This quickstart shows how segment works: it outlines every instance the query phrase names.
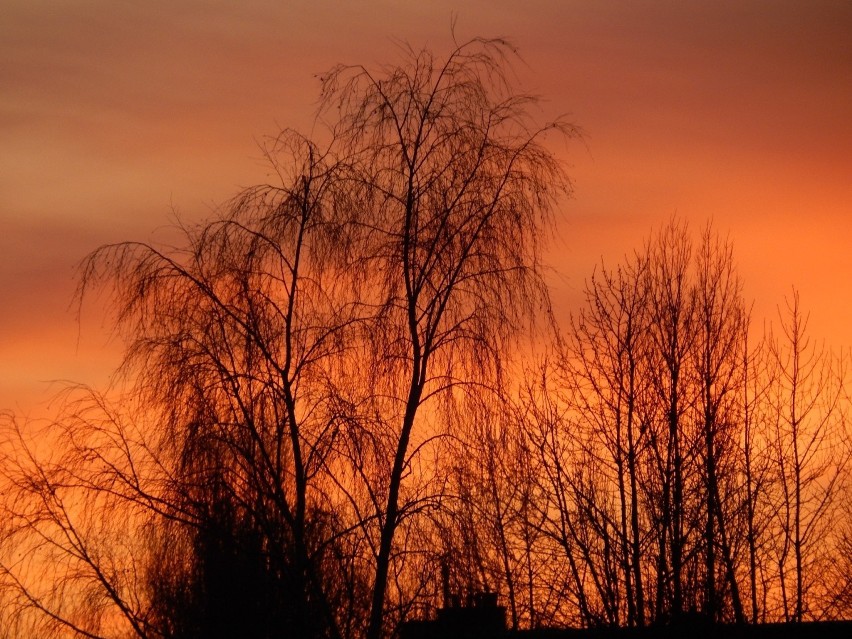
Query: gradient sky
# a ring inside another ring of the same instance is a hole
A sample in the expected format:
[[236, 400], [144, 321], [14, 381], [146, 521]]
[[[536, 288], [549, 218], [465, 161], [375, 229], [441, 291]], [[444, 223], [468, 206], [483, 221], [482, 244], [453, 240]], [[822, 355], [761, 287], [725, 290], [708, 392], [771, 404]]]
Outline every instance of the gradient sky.
[[452, 21], [460, 40], [477, 35], [509, 37], [522, 54], [514, 69], [522, 87], [543, 97], [542, 120], [563, 114], [585, 132], [584, 142], [561, 146], [576, 186], [575, 197], [562, 205], [559, 233], [551, 250], [555, 302], [561, 313], [576, 308], [583, 281], [602, 257], [612, 264], [639, 245], [649, 232], [677, 214], [698, 231], [709, 219], [734, 242], [736, 258], [758, 321], [772, 318], [794, 284], [811, 316], [811, 332], [837, 349], [852, 346], [852, 2], [845, 0], [634, 1], [507, 0], [404, 2], [400, 0], [225, 1], [3, 0], [0, 6], [0, 407], [38, 414], [60, 378], [102, 385], [118, 358], [93, 300], [78, 326], [71, 304], [78, 260], [102, 243], [127, 239], [157, 240], [175, 210], [187, 220], [202, 218], [239, 189], [265, 178], [257, 141], [287, 125], [309, 132], [319, 87], [315, 76], [338, 62], [374, 65], [399, 60], [399, 41], [449, 52]]

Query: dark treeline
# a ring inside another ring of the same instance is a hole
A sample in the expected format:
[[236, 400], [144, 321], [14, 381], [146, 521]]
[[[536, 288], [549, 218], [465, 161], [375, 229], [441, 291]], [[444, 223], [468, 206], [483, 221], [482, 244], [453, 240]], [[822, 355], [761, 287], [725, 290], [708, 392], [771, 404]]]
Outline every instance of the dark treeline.
[[168, 249], [133, 242], [100, 248], [82, 265], [80, 298], [104, 300], [126, 349], [113, 389], [70, 389], [57, 421], [39, 428], [9, 415], [4, 421], [0, 473], [3, 515], [0, 525], [0, 622], [7, 637], [56, 636], [164, 638], [307, 637], [380, 639], [393, 633], [402, 620], [431, 616], [449, 594], [499, 593], [512, 628], [646, 626], [698, 615], [709, 621], [751, 623], [845, 618], [852, 614], [852, 518], [846, 502], [849, 440], [844, 362], [811, 338], [799, 296], [793, 291], [767, 329], [754, 325], [729, 243], [708, 227], [697, 237], [676, 220], [659, 230], [620, 265], [598, 267], [587, 284], [585, 302], [570, 318], [552, 317], [541, 273], [540, 243], [552, 227], [554, 206], [571, 185], [544, 137], [576, 135], [568, 124], [533, 124], [534, 99], [516, 92], [506, 74], [507, 43], [475, 39], [442, 60], [414, 51], [399, 68], [336, 67], [322, 78], [322, 140], [286, 131], [267, 146], [270, 181], [242, 192], [215, 220], [182, 228], [183, 245]]

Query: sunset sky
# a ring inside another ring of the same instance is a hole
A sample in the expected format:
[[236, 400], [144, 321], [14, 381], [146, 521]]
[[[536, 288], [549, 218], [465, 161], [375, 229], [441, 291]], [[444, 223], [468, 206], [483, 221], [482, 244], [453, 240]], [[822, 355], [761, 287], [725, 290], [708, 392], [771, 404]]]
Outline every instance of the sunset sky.
[[697, 232], [710, 218], [719, 232], [729, 234], [757, 321], [776, 319], [776, 308], [795, 284], [811, 317], [810, 332], [836, 349], [852, 347], [852, 4], [843, 0], [648, 1], [488, 0], [465, 2], [380, 0], [346, 1], [216, 0], [125, 2], [110, 0], [3, 0], [0, 10], [0, 407], [35, 414], [56, 388], [49, 380], [66, 379], [102, 385], [118, 360], [93, 299], [78, 325], [72, 306], [76, 263], [99, 244], [127, 239], [158, 240], [176, 212], [187, 221], [211, 215], [219, 203], [267, 175], [257, 143], [287, 126], [310, 132], [319, 86], [316, 76], [338, 62], [376, 66], [400, 61], [400, 42], [446, 54], [452, 47], [451, 23], [460, 41], [476, 36], [507, 36], [522, 55], [513, 68], [522, 88], [542, 96], [541, 121], [562, 115], [582, 129], [585, 139], [559, 146], [575, 184], [575, 196], [561, 205], [558, 233], [549, 250], [555, 303], [561, 314], [576, 309], [584, 280], [601, 257], [613, 264], [639, 245], [649, 232], [677, 214]]

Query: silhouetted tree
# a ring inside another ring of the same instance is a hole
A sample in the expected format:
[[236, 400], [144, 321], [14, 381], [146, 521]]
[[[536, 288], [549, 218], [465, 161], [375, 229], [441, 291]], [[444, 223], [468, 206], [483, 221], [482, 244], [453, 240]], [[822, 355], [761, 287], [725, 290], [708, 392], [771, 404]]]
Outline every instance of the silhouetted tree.
[[[183, 527], [196, 563], [185, 571], [189, 582], [175, 585], [189, 594], [174, 605], [202, 607], [186, 613], [200, 618], [198, 631], [205, 636], [239, 626], [250, 636], [245, 615], [256, 621], [256, 637], [280, 633], [285, 619], [263, 619], [286, 599], [287, 626], [306, 636], [340, 636], [339, 617], [330, 600], [328, 584], [320, 576], [322, 564], [341, 531], [317, 528], [317, 514], [334, 511], [317, 478], [327, 462], [336, 433], [329, 374], [342, 347], [343, 334], [358, 321], [352, 299], [339, 295], [346, 286], [347, 243], [336, 215], [349, 210], [337, 179], [338, 165], [306, 139], [287, 131], [270, 145], [269, 156], [280, 182], [243, 191], [219, 220], [184, 229], [185, 247], [166, 252], [146, 244], [128, 243], [100, 248], [83, 263], [81, 294], [102, 283], [112, 293], [111, 306], [127, 346], [122, 371], [126, 384], [123, 417], [91, 393], [88, 408], [78, 402], [62, 420], [65, 455], [56, 470], [76, 478], [61, 488], [97, 505], [90, 515], [110, 520], [132, 506], [157, 519], [153, 524]], [[139, 591], [110, 597], [140, 635], [149, 632], [126, 611], [147, 606]], [[58, 537], [76, 529], [71, 517], [59, 517], [51, 510]], [[104, 590], [117, 594], [114, 577], [96, 570]], [[29, 473], [44, 473], [48, 466], [33, 457]], [[35, 483], [32, 498], [44, 502], [46, 486]], [[21, 534], [38, 532], [23, 518]], [[92, 537], [74, 533], [81, 547]], [[133, 572], [138, 577], [146, 572], [137, 566]]]
[[428, 402], [431, 424], [440, 423], [441, 400], [465, 384], [493, 385], [509, 350], [508, 341], [521, 323], [532, 317], [546, 298], [539, 274], [539, 245], [555, 196], [568, 185], [556, 158], [539, 143], [549, 128], [569, 133], [571, 129], [556, 123], [541, 128], [529, 123], [528, 110], [535, 100], [512, 90], [505, 71], [505, 55], [512, 50], [502, 40], [475, 40], [457, 47], [445, 60], [436, 60], [428, 51], [410, 52], [410, 63], [376, 75], [362, 67], [338, 67], [324, 79], [324, 100], [341, 114], [334, 133], [350, 152], [351, 178], [347, 184], [356, 194], [357, 205], [348, 229], [355, 236], [363, 279], [361, 303], [374, 310], [367, 337], [370, 349], [358, 353], [369, 384], [357, 403], [368, 408], [383, 445], [370, 478], [370, 493], [377, 497], [372, 520], [377, 525], [373, 591], [367, 639], [377, 639], [383, 632], [395, 535], [406, 509], [404, 479], [424, 439], [440, 433], [421, 416]]
[[569, 377], [576, 384], [573, 400], [590, 436], [589, 445], [595, 450], [607, 451], [612, 466], [608, 473], [617, 488], [617, 513], [611, 514], [618, 539], [611, 542], [616, 545], [626, 608], [626, 624], [643, 626], [646, 619], [642, 562], [642, 531], [640, 527], [639, 460], [642, 449], [646, 446], [641, 405], [648, 393], [644, 362], [647, 356], [649, 323], [648, 256], [637, 255], [626, 264], [609, 271], [604, 265], [593, 275], [586, 288], [586, 303], [571, 327], [571, 350], [567, 359], [574, 367]]
[[769, 363], [771, 359], [765, 340], [761, 339], [755, 347], [750, 347], [749, 334], [751, 328], [746, 321], [741, 342], [741, 410], [740, 454], [742, 478], [742, 501], [745, 512], [744, 532], [748, 558], [748, 586], [750, 602], [749, 622], [754, 623], [765, 620], [767, 611], [766, 601], [769, 588], [769, 573], [774, 572], [768, 554], [770, 523], [774, 516], [769, 497], [771, 490], [775, 457], [773, 453], [774, 429], [768, 397], [770, 390], [775, 383]]
[[811, 592], [818, 573], [825, 565], [827, 548], [821, 544], [830, 528], [838, 489], [848, 460], [843, 455], [839, 404], [843, 394], [841, 362], [836, 361], [820, 347], [811, 342], [807, 332], [808, 316], [801, 310], [798, 292], [794, 290], [784, 312], [780, 312], [782, 337], [773, 339], [771, 347], [777, 369], [776, 384], [771, 398], [776, 426], [775, 452], [778, 491], [776, 505], [778, 533], [777, 556], [778, 575], [784, 620], [799, 622], [817, 614]]
[[734, 536], [738, 526], [736, 493], [738, 485], [736, 452], [740, 413], [738, 390], [743, 384], [740, 360], [747, 316], [741, 296], [742, 285], [736, 273], [730, 244], [720, 241], [707, 226], [702, 236], [696, 258], [695, 307], [695, 350], [694, 363], [698, 387], [697, 402], [700, 435], [704, 441], [701, 453], [704, 497], [704, 597], [702, 608], [705, 615], [713, 621], [722, 621], [723, 590], [717, 583], [717, 573], [722, 575], [735, 622], [743, 623], [744, 615], [737, 574]]
[[689, 515], [687, 509], [695, 505], [687, 497], [688, 470], [695, 453], [694, 435], [684, 415], [693, 401], [694, 387], [689, 384], [689, 354], [695, 340], [694, 325], [695, 302], [690, 282], [692, 248], [685, 226], [673, 222], [661, 232], [650, 248], [650, 279], [652, 360], [649, 369], [656, 397], [656, 417], [650, 421], [651, 440], [659, 475], [658, 483], [662, 488], [656, 521], [658, 544], [657, 586], [655, 599], [658, 612], [666, 611], [675, 618], [684, 611], [688, 594], [685, 589]]

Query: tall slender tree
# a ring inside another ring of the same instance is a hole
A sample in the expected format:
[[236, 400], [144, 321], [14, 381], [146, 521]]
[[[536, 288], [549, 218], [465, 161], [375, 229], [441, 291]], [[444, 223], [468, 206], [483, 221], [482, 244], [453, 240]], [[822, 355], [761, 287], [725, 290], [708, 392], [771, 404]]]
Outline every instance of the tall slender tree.
[[604, 265], [591, 277], [586, 290], [586, 305], [574, 322], [571, 332], [571, 349], [567, 359], [575, 368], [567, 378], [575, 380], [574, 399], [579, 415], [591, 422], [587, 426], [593, 448], [605, 451], [612, 463], [611, 476], [617, 488], [618, 511], [613, 517], [616, 522], [618, 554], [627, 609], [627, 626], [644, 626], [646, 618], [642, 561], [642, 532], [640, 525], [639, 462], [645, 442], [641, 405], [648, 391], [644, 370], [649, 334], [648, 260], [646, 255], [638, 254], [626, 264], [609, 271]]
[[776, 422], [776, 465], [779, 490], [777, 507], [779, 529], [777, 559], [784, 620], [799, 622], [815, 614], [810, 597], [816, 574], [825, 558], [818, 540], [826, 534], [847, 460], [840, 453], [840, 404], [843, 394], [841, 362], [836, 361], [808, 336], [808, 316], [801, 309], [798, 291], [794, 290], [780, 314], [782, 337], [773, 340], [771, 347], [777, 369], [777, 384], [773, 398]]
[[723, 598], [716, 581], [718, 572], [723, 574], [736, 623], [745, 622], [734, 557], [735, 506], [733, 502], [736, 442], [735, 431], [739, 417], [739, 406], [736, 392], [742, 385], [739, 357], [747, 317], [741, 295], [742, 286], [736, 274], [730, 244], [719, 240], [708, 224], [701, 238], [696, 258], [695, 361], [700, 430], [703, 441], [702, 450], [704, 502], [704, 613], [713, 621], [721, 620]]
[[562, 124], [530, 125], [527, 112], [534, 100], [513, 90], [506, 74], [505, 57], [512, 49], [502, 40], [475, 40], [457, 47], [444, 61], [426, 51], [412, 52], [407, 66], [387, 68], [379, 76], [362, 67], [338, 67], [324, 79], [325, 104], [339, 108], [341, 117], [334, 131], [343, 145], [352, 150], [350, 185], [359, 200], [349, 227], [357, 238], [364, 282], [362, 303], [375, 310], [369, 336], [373, 358], [367, 369], [372, 371], [367, 402], [378, 419], [389, 445], [387, 461], [381, 460], [376, 477], [381, 486], [381, 506], [376, 513], [378, 536], [368, 639], [377, 639], [382, 634], [395, 535], [402, 515], [403, 479], [423, 436], [436, 434], [421, 424], [424, 405], [469, 382], [490, 385], [500, 374], [512, 331], [546, 302], [539, 272], [539, 245], [555, 196], [568, 185], [556, 158], [540, 144], [546, 131], [572, 132]]

